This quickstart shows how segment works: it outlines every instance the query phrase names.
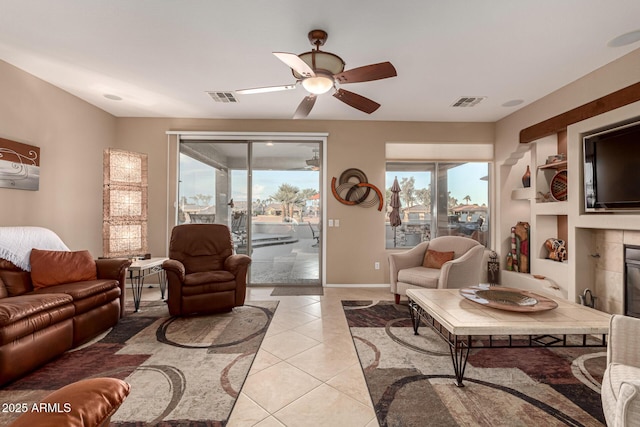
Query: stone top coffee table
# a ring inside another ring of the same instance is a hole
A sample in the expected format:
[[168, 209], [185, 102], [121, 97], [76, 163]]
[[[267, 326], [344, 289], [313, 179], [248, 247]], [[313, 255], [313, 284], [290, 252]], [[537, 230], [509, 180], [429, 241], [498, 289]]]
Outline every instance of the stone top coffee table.
[[[431, 326], [449, 344], [457, 385], [461, 387], [469, 351], [473, 348], [491, 348], [549, 346], [584, 347], [606, 347], [606, 335], [608, 331], [610, 315], [588, 307], [539, 293], [527, 292], [527, 296], [538, 295], [557, 303], [557, 307], [540, 311], [513, 311], [495, 308], [463, 297], [460, 289], [409, 289], [406, 293], [409, 300], [409, 307], [415, 334], [417, 334], [421, 319]], [[498, 286], [490, 288], [481, 284], [478, 289], [510, 289]], [[568, 339], [568, 336], [580, 336], [581, 340]], [[597, 340], [592, 336], [599, 336]]]

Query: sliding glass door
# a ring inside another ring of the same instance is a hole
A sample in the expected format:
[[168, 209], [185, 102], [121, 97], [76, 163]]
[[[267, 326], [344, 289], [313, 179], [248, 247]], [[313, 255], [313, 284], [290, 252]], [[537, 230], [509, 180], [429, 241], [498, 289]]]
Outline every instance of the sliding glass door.
[[179, 198], [178, 223], [217, 223], [229, 225], [237, 252], [249, 254], [252, 259], [249, 275], [249, 285], [321, 284], [321, 222], [322, 209], [320, 196], [322, 145], [320, 141], [204, 141], [190, 140], [180, 142]]

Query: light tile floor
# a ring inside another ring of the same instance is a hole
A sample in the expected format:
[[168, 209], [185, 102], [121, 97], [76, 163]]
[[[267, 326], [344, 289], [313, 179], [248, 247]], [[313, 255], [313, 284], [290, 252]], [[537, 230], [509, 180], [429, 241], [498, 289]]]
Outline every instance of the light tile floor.
[[[247, 294], [247, 302], [255, 301], [280, 300], [279, 305], [245, 382], [228, 422], [228, 427], [249, 426], [267, 427], [324, 426], [373, 427], [378, 425], [364, 378], [341, 304], [341, 300], [393, 300], [388, 288], [324, 288], [324, 296], [269, 296], [273, 288], [259, 287], [250, 287]], [[146, 288], [143, 294], [143, 299], [159, 298], [159, 290]]]

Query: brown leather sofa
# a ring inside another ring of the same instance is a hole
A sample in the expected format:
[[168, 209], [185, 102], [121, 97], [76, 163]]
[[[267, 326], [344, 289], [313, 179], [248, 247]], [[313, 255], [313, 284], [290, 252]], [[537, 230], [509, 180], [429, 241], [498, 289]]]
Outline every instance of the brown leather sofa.
[[95, 259], [97, 279], [62, 284], [34, 289], [31, 274], [19, 268], [7, 260], [0, 259], [0, 386], [20, 377], [66, 351], [87, 341], [116, 324], [124, 312], [124, 292], [126, 268], [130, 265], [130, 261], [125, 259]]
[[234, 307], [243, 305], [246, 293], [246, 277], [251, 258], [243, 254], [235, 254], [230, 229], [224, 224], [183, 224], [173, 228], [169, 248], [169, 259], [162, 264], [168, 278], [168, 307], [171, 315], [181, 315], [212, 312], [229, 311]]

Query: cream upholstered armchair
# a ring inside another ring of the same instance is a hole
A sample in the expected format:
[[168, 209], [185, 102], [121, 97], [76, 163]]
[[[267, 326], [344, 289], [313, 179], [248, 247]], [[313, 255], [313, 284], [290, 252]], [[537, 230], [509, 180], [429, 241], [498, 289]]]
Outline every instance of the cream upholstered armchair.
[[610, 320], [609, 337], [607, 352], [607, 366], [603, 378], [601, 394], [603, 410], [608, 427], [621, 427], [640, 426], [640, 319], [619, 315], [613, 315]]
[[481, 264], [485, 248], [478, 242], [468, 237], [452, 236], [442, 236], [427, 242], [422, 242], [407, 252], [389, 254], [391, 293], [395, 294], [395, 302], [399, 303], [401, 295], [406, 295], [406, 290], [412, 288], [460, 288], [479, 284], [482, 272]]

